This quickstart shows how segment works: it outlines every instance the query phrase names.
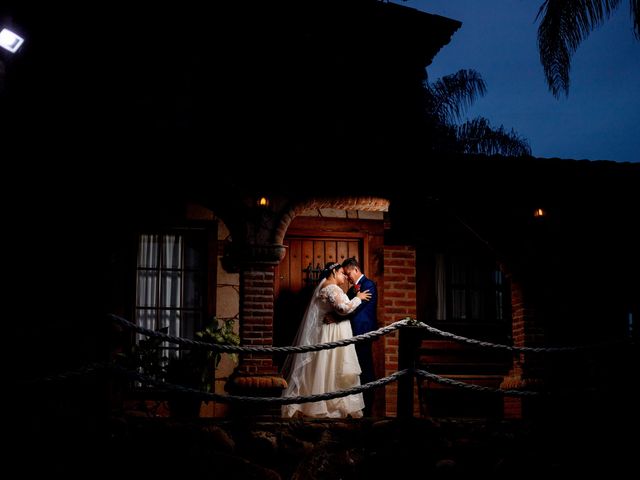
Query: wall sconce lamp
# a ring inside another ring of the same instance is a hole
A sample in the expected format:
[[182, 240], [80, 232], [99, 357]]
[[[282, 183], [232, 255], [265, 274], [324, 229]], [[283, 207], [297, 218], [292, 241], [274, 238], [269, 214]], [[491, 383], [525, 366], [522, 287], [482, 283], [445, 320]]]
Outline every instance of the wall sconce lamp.
[[260, 208], [267, 208], [269, 205], [269, 198], [265, 196], [259, 196], [256, 201], [256, 205]]
[[533, 216], [537, 218], [545, 217], [547, 214], [546, 210], [542, 209], [543, 208], [538, 208], [534, 210]]

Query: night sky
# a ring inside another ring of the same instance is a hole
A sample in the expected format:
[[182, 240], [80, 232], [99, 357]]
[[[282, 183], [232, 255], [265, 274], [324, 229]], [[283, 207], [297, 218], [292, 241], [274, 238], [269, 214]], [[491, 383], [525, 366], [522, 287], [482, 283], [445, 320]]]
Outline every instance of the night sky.
[[628, 2], [624, 1], [609, 21], [591, 34], [574, 55], [570, 75], [570, 96], [556, 99], [547, 88], [537, 49], [537, 23], [535, 19], [542, 0], [410, 0], [405, 2], [396, 0], [398, 4], [461, 21], [463, 25], [454, 35], [451, 42], [441, 50], [427, 70], [431, 81], [464, 68], [476, 69], [487, 83], [488, 91], [468, 112], [468, 117], [485, 116], [496, 126], [502, 124], [508, 129], [512, 128], [529, 140], [534, 155], [539, 157], [640, 162], [640, 42], [634, 39]]
[[[640, 162], [640, 43], [633, 37], [628, 1], [623, 2], [612, 18], [588, 37], [572, 58], [570, 96], [556, 99], [547, 88], [537, 49], [537, 24], [534, 19], [543, 0], [395, 0], [401, 5], [461, 21], [462, 26], [436, 56], [427, 70], [431, 80], [464, 69], [476, 69], [486, 81], [488, 92], [469, 109], [468, 117], [485, 116], [495, 127], [503, 125], [529, 140], [534, 157]], [[119, 7], [110, 2], [107, 7], [85, 6], [81, 11], [73, 7], [27, 5], [21, 1], [0, 6], [0, 21], [10, 18], [27, 33], [23, 51], [12, 60], [6, 55], [5, 97], [22, 99], [14, 105], [23, 118], [3, 121], [27, 127], [38, 121], [48, 128], [59, 123], [59, 115], [69, 116], [70, 103], [95, 113], [107, 107], [120, 112], [111, 126], [132, 115], [123, 115], [112, 100], [117, 97], [124, 106], [122, 91], [138, 91], [143, 100], [156, 94], [175, 90], [175, 84], [187, 82], [179, 77], [186, 61], [180, 59], [192, 50], [195, 39], [186, 34], [179, 43], [163, 39], [165, 25], [152, 15], [153, 10], [138, 8], [140, 25], [155, 26], [158, 44], [146, 51], [128, 35], [137, 30], [131, 4]], [[215, 33], [220, 26], [208, 19], [197, 17], [201, 29]], [[64, 47], [58, 45], [52, 34], [63, 30]], [[20, 101], [30, 103], [34, 112], [22, 113]], [[76, 124], [85, 125], [84, 112], [78, 112]], [[168, 18], [180, 25], [182, 19], [172, 13]], [[254, 69], [263, 73], [274, 64]], [[238, 58], [252, 57], [240, 51]], [[176, 8], [166, 7], [167, 12], [177, 12]]]

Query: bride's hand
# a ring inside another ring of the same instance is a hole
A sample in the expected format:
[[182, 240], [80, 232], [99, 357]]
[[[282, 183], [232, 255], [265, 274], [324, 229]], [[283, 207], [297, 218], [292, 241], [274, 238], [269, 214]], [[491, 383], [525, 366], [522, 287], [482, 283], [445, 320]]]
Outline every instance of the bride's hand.
[[372, 295], [369, 291], [370, 290], [366, 290], [364, 291], [358, 292], [356, 296], [361, 299], [361, 300], [366, 301], [370, 300]]

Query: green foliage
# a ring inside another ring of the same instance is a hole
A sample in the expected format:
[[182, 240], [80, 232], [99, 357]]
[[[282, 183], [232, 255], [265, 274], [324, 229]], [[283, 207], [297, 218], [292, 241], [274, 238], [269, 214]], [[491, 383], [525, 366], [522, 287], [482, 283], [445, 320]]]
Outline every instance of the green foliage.
[[[222, 354], [203, 347], [182, 347], [178, 355], [170, 359], [166, 371], [166, 380], [171, 383], [192, 387], [209, 393], [215, 379], [215, 371], [221, 360]], [[234, 319], [220, 321], [214, 317], [202, 330], [195, 333], [196, 340], [208, 343], [223, 345], [240, 345], [240, 337], [233, 332]], [[234, 360], [237, 361], [237, 354], [231, 354]]]
[[[119, 353], [118, 358], [122, 365], [128, 370], [136, 371], [142, 375], [157, 381], [164, 381], [166, 374], [166, 367], [169, 357], [164, 353], [166, 350], [162, 348], [163, 340], [155, 337], [146, 337], [138, 342], [133, 344], [129, 353]], [[155, 330], [163, 334], [168, 334], [168, 327]]]
[[[157, 381], [172, 383], [190, 387], [209, 392], [215, 379], [215, 370], [219, 365], [223, 353], [200, 347], [183, 347], [169, 355], [170, 350], [163, 346], [164, 340], [152, 337], [141, 340], [133, 346], [130, 355], [122, 355], [122, 361], [127, 369], [136, 371], [145, 376]], [[220, 345], [240, 345], [240, 338], [233, 330], [235, 319], [221, 321], [213, 316], [206, 326], [201, 330], [195, 333], [195, 340]], [[232, 356], [233, 360], [237, 363], [237, 354], [227, 354]], [[163, 328], [156, 331], [167, 333], [168, 328]]]
[[[204, 342], [222, 345], [240, 345], [240, 338], [233, 330], [235, 319], [229, 319], [221, 322], [215, 317], [213, 317], [211, 322], [202, 331], [196, 332], [196, 339]], [[207, 353], [213, 353], [215, 364], [215, 368], [217, 368], [221, 359], [221, 353], [218, 352], [214, 353], [210, 351]], [[237, 354], [230, 354], [235, 362], [237, 362]]]

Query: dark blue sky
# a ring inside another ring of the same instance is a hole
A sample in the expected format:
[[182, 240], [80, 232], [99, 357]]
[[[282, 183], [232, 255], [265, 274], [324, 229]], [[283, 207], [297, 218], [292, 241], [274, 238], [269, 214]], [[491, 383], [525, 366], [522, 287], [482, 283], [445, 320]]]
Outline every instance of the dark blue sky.
[[395, 0], [401, 5], [459, 20], [464, 24], [454, 35], [451, 42], [440, 51], [427, 71], [431, 81], [464, 68], [476, 69], [487, 83], [488, 91], [467, 113], [470, 118], [481, 115], [489, 119], [494, 126], [502, 124], [508, 129], [512, 128], [529, 140], [534, 155], [539, 157], [640, 162], [640, 42], [633, 37], [628, 1], [623, 2], [612, 18], [588, 37], [572, 58], [570, 96], [557, 99], [548, 91], [537, 49], [537, 23], [535, 19], [542, 0]]

